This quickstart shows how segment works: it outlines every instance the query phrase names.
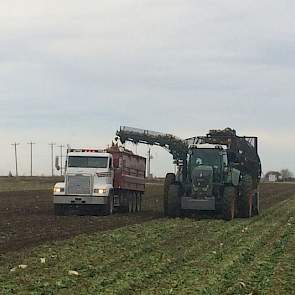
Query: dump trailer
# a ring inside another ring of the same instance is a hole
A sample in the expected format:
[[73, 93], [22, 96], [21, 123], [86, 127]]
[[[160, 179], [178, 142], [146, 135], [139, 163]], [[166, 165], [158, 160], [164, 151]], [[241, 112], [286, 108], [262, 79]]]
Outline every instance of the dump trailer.
[[214, 211], [221, 214], [225, 220], [230, 220], [236, 217], [250, 217], [259, 213], [259, 194], [258, 187], [261, 175], [261, 163], [258, 154], [258, 141], [257, 137], [243, 136], [238, 136], [235, 130], [228, 128], [221, 130], [212, 130], [205, 136], [198, 136], [183, 140], [172, 135], [123, 126], [116, 132], [122, 142], [129, 141], [136, 143], [144, 143], [150, 145], [157, 145], [166, 148], [173, 156], [174, 162], [178, 167], [178, 173], [167, 173], [164, 185], [164, 214], [167, 216], [179, 216], [189, 211]]
[[110, 148], [104, 150], [92, 149], [68, 149], [66, 159], [66, 166], [64, 178], [64, 182], [57, 183], [54, 187], [54, 197], [53, 195], [55, 215], [63, 215], [72, 211], [85, 212], [92, 214], [102, 214], [106, 215], [111, 214], [116, 210], [122, 212], [136, 212], [141, 211], [142, 205], [142, 200], [145, 188], [146, 158], [134, 154], [130, 151], [122, 147], [113, 144]]

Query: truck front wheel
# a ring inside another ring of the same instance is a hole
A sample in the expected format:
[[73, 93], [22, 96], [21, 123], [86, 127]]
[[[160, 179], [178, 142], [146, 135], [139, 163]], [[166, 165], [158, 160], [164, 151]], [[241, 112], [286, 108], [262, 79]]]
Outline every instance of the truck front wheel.
[[103, 215], [112, 215], [113, 213], [114, 205], [113, 198], [113, 194], [110, 194], [108, 198], [108, 200], [107, 204], [103, 205]]
[[66, 210], [65, 205], [61, 204], [54, 204], [54, 212], [56, 216], [62, 216], [66, 215]]

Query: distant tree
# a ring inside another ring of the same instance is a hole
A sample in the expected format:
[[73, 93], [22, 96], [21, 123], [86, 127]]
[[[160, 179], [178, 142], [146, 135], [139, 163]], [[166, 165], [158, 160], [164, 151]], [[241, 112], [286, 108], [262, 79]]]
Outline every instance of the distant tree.
[[288, 169], [282, 169], [281, 171], [281, 175], [283, 180], [291, 180], [293, 177], [293, 173]]

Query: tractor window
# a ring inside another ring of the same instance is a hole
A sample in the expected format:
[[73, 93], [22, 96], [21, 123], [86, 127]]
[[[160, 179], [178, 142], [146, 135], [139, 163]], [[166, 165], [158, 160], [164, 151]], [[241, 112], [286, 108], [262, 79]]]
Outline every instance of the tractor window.
[[211, 166], [216, 168], [220, 168], [221, 164], [221, 160], [222, 158], [220, 152], [220, 150], [216, 149], [195, 149], [192, 156], [192, 165], [195, 166], [206, 165]]

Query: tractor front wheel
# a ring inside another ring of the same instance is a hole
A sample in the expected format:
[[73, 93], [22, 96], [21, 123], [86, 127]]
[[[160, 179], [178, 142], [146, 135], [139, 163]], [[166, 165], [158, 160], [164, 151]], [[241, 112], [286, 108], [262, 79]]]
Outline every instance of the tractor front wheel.
[[165, 213], [166, 216], [171, 217], [179, 217], [181, 214], [181, 206], [180, 189], [180, 185], [178, 184], [171, 184], [169, 187], [167, 195], [167, 207]]
[[170, 185], [175, 184], [176, 178], [176, 177], [174, 173], [167, 173], [166, 176], [164, 184], [164, 193], [163, 204], [164, 214], [165, 216], [169, 216], [169, 210], [168, 197]]

